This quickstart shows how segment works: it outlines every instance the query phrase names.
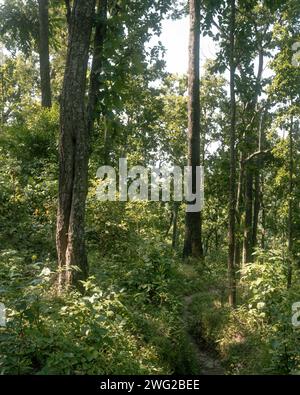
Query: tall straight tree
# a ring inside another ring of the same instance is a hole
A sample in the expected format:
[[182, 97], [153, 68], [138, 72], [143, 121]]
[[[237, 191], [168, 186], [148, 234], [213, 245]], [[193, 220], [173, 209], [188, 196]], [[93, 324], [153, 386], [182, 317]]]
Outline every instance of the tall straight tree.
[[[244, 228], [243, 251], [243, 264], [249, 263], [253, 261], [254, 243], [256, 236], [259, 211], [258, 175], [259, 175], [261, 163], [260, 158], [254, 160], [246, 161], [245, 166], [245, 215]], [[249, 105], [251, 116], [251, 120], [247, 126], [245, 137], [246, 154], [249, 155], [255, 151], [259, 141], [260, 125], [259, 109], [258, 102], [262, 85], [262, 79], [264, 60], [263, 44], [262, 42], [264, 35], [256, 38], [256, 40], [258, 47], [258, 70], [256, 78], [256, 87], [252, 97], [252, 101]], [[258, 130], [257, 136], [252, 132]], [[262, 150], [258, 146], [259, 151]]]
[[[56, 238], [57, 244], [58, 262], [60, 270], [59, 285], [63, 286], [71, 284], [78, 285], [78, 280], [83, 279], [87, 276], [88, 269], [85, 245], [85, 210], [88, 180], [89, 139], [85, 101], [87, 68], [90, 43], [95, 7], [95, 0], [75, 0], [69, 17], [69, 36], [67, 57], [61, 101], [59, 157], [60, 157], [59, 170], [59, 191], [58, 202], [57, 233]], [[75, 266], [79, 267], [80, 271], [71, 270]]]
[[49, 0], [38, 0], [39, 10], [39, 47], [40, 69], [41, 90], [42, 102], [42, 106], [50, 108], [52, 103], [51, 94], [50, 68], [49, 49]]
[[[190, 25], [189, 48], [189, 60], [188, 83], [188, 166], [192, 166], [192, 192], [196, 194], [196, 169], [200, 164], [200, 57], [200, 0], [190, 0], [189, 8], [190, 12]], [[199, 258], [203, 258], [202, 237], [202, 219], [201, 212], [186, 212], [185, 239], [183, 253], [184, 258], [192, 257]]]
[[[291, 115], [289, 129], [289, 184], [288, 207], [288, 254], [289, 252], [288, 261], [287, 286], [287, 288], [290, 288], [292, 284], [292, 277], [293, 255], [293, 193], [294, 185], [293, 187], [294, 164], [294, 141], [293, 137], [294, 119], [293, 115]], [[293, 103], [291, 99], [291, 105]]]
[[228, 265], [229, 299], [229, 304], [234, 307], [236, 304], [236, 277], [234, 260], [236, 237], [235, 233], [236, 223], [235, 219], [236, 211], [236, 135], [236, 109], [235, 86], [235, 72], [236, 68], [235, 59], [235, 41], [236, 19], [236, 7], [235, 0], [230, 0], [230, 111], [231, 115], [230, 128], [230, 163], [229, 186], [229, 210], [228, 233]]

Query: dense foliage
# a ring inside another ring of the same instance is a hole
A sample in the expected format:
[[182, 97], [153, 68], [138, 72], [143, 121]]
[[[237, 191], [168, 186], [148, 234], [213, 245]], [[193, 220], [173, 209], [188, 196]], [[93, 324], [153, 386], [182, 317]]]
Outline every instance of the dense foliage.
[[228, 81], [230, 16], [229, 1], [201, 1], [201, 38], [208, 36], [214, 40], [217, 49], [216, 58], [208, 60], [202, 69], [200, 85], [201, 161], [205, 168], [205, 205], [202, 215], [202, 239], [204, 259], [183, 260], [185, 204], [180, 202], [100, 202], [96, 196], [98, 166], [105, 164], [117, 167], [119, 158], [126, 156], [129, 166], [161, 164], [185, 166], [187, 158], [187, 76], [166, 73], [164, 61], [164, 48], [152, 38], [160, 34], [162, 18], [180, 18], [186, 15], [186, 5], [178, 1], [116, 1], [109, 4], [106, 37], [103, 43], [100, 94], [96, 110], [97, 115], [91, 139], [85, 233], [90, 275], [80, 286], [62, 290], [58, 286], [59, 271], [55, 246], [59, 163], [60, 95], [65, 68], [67, 20], [62, 2], [51, 0], [49, 33], [53, 106], [41, 109], [38, 64], [38, 12], [35, 2], [14, 0], [0, 3], [0, 40], [5, 46], [5, 59], [0, 68], [0, 302], [6, 305], [6, 327], [0, 327], [0, 374], [143, 374], [202, 373], [208, 368], [199, 356], [199, 349], [219, 360], [225, 374], [300, 374], [300, 332], [292, 323], [292, 305], [300, 301], [299, 244], [300, 214], [299, 205], [300, 189], [299, 166], [300, 68], [295, 59], [295, 43], [300, 42], [299, 5], [297, 0], [266, 2], [252, 0], [238, 2], [235, 34], [236, 150], [237, 185], [235, 273], [237, 282], [237, 305], [229, 306], [227, 274], [228, 185], [230, 162], [229, 148], [231, 112]]

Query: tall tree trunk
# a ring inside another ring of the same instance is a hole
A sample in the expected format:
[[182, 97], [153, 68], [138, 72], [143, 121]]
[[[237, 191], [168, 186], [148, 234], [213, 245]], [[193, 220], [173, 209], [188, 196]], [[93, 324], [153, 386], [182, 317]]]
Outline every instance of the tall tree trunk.
[[229, 189], [229, 208], [228, 241], [228, 274], [229, 296], [229, 305], [233, 307], [236, 306], [236, 271], [234, 263], [235, 245], [236, 240], [235, 235], [235, 221], [236, 199], [236, 146], [235, 148], [236, 140], [236, 110], [235, 87], [235, 71], [236, 67], [235, 62], [235, 40], [236, 18], [236, 7], [235, 0], [230, 0], [231, 15], [230, 18], [230, 110], [231, 114], [230, 137], [230, 166]]
[[[192, 169], [192, 191], [196, 194], [196, 169], [200, 164], [200, 77], [200, 0], [190, 0], [190, 26], [189, 49], [189, 61], [188, 84], [189, 97], [188, 102], [188, 164]], [[192, 257], [199, 258], [203, 258], [202, 237], [202, 219], [201, 212], [186, 212], [185, 237], [183, 255], [184, 258]]]
[[[253, 258], [254, 244], [253, 246], [254, 234], [256, 233], [258, 214], [259, 216], [259, 183], [260, 161], [251, 161], [246, 164], [245, 205], [245, 217], [243, 247], [243, 264], [252, 262]], [[257, 141], [259, 141], [260, 127], [260, 118], [254, 115], [249, 125], [249, 129], [246, 137], [246, 141], [248, 150], [247, 155], [251, 154], [257, 147]], [[259, 45], [259, 55], [258, 72], [256, 78], [256, 87], [257, 85], [255, 96], [252, 104], [249, 111], [254, 113], [258, 112], [258, 106], [257, 106], [263, 70], [264, 58], [262, 47]], [[258, 194], [254, 195], [254, 185], [255, 181], [257, 185], [256, 190]], [[252, 129], [258, 131], [257, 136], [253, 135]], [[257, 199], [255, 201], [255, 195]]]
[[40, 69], [41, 91], [42, 100], [41, 102], [43, 107], [50, 108], [52, 104], [51, 95], [50, 67], [49, 50], [49, 0], [38, 0], [39, 10], [39, 49]]
[[[259, 214], [261, 207], [261, 173], [262, 161], [260, 157], [257, 160], [257, 167], [255, 172], [254, 185], [254, 197], [253, 218], [252, 241], [253, 250], [257, 245], [257, 234], [258, 230]], [[261, 152], [264, 147], [264, 119], [265, 115], [263, 112], [260, 117], [259, 126], [259, 136], [258, 151]]]
[[[88, 181], [89, 139], [85, 104], [86, 78], [90, 40], [91, 36], [95, 4], [95, 0], [74, 0], [70, 19], [68, 48], [66, 66], [61, 101], [59, 157], [59, 186], [57, 228], [56, 239], [57, 243], [58, 263], [60, 271], [59, 286], [67, 286], [71, 284], [78, 285], [78, 281], [87, 277], [88, 267], [85, 246], [85, 207]], [[78, 267], [79, 271], [73, 270], [74, 265]]]
[[260, 171], [259, 169], [255, 172], [254, 181], [254, 197], [253, 212], [253, 216], [252, 237], [252, 251], [253, 249], [253, 252], [257, 245], [257, 238], [258, 226], [259, 214], [261, 206], [260, 200], [261, 196], [260, 185]]
[[262, 228], [261, 243], [261, 248], [264, 250], [266, 247], [266, 211], [264, 202], [263, 198], [264, 194], [264, 178], [262, 175], [261, 180], [261, 201], [262, 213], [261, 224]]
[[179, 204], [176, 202], [174, 202], [173, 210], [172, 227], [172, 248], [175, 249], [176, 249], [177, 245], [178, 231], [177, 233], [178, 223], [178, 218]]
[[238, 182], [237, 192], [236, 207], [236, 238], [235, 243], [234, 264], [235, 268], [239, 269], [240, 268], [241, 258], [241, 246], [242, 242], [241, 225], [241, 210], [243, 194], [243, 190], [244, 170], [244, 156], [243, 152], [241, 152], [240, 157], [239, 173]]
[[294, 123], [293, 116], [291, 116], [290, 126], [289, 131], [289, 195], [288, 200], [289, 198], [288, 207], [288, 252], [289, 254], [288, 259], [287, 288], [291, 288], [292, 280], [292, 274], [293, 252], [293, 176], [294, 168], [293, 153], [294, 149], [293, 144], [293, 131]]
[[[108, 121], [107, 115], [106, 117], [104, 114], [103, 119], [103, 126], [104, 130], [103, 143], [103, 163], [105, 163], [105, 165], [110, 165], [110, 155], [113, 144], [113, 141], [115, 137], [116, 133], [115, 127], [111, 125]], [[122, 155], [120, 156], [124, 157], [126, 156]], [[126, 146], [122, 147], [125, 148], [125, 147]]]
[[252, 163], [247, 165], [246, 164], [245, 191], [245, 218], [244, 229], [243, 250], [243, 265], [252, 261], [252, 241], [253, 207], [253, 172]]

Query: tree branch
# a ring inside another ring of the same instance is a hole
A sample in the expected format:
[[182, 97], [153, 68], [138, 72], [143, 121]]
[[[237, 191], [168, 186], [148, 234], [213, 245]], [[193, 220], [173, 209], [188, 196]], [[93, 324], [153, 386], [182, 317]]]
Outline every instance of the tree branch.
[[271, 151], [269, 148], [268, 150], [258, 151], [255, 152], [250, 155], [246, 158], [245, 158], [243, 162], [244, 164], [259, 156], [264, 155], [265, 155], [271, 152]]

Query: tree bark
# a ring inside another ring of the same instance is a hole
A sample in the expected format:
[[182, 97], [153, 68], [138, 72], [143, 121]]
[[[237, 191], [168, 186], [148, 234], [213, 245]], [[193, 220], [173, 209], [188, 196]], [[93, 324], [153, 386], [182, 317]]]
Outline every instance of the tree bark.
[[[253, 219], [252, 242], [253, 249], [255, 249], [257, 245], [257, 234], [258, 230], [259, 214], [261, 207], [261, 172], [262, 162], [261, 157], [258, 157], [257, 162], [257, 167], [255, 172], [254, 185], [254, 196]], [[264, 147], [264, 115], [266, 114], [262, 113], [260, 118], [259, 127], [259, 137], [258, 152], [263, 152], [262, 150]]]
[[289, 195], [288, 200], [289, 198], [288, 207], [288, 254], [289, 252], [288, 261], [287, 286], [287, 288], [290, 288], [292, 284], [292, 274], [293, 252], [293, 180], [294, 166], [293, 153], [294, 149], [293, 145], [293, 131], [294, 123], [293, 116], [291, 116], [290, 126], [289, 131]]
[[[79, 285], [79, 280], [87, 278], [88, 268], [85, 244], [85, 206], [88, 184], [89, 139], [85, 104], [86, 78], [90, 40], [95, 6], [95, 0], [88, 0], [84, 1], [74, 0], [70, 20], [68, 49], [61, 101], [59, 157], [59, 187], [56, 241], [57, 245], [58, 263], [60, 271], [59, 286]], [[74, 266], [78, 267], [79, 271], [73, 270]]]
[[42, 106], [46, 108], [50, 108], [52, 104], [51, 91], [50, 69], [49, 46], [49, 0], [38, 0], [39, 10], [39, 48], [40, 70], [41, 92], [42, 97], [41, 102]]
[[[192, 192], [196, 193], [196, 169], [200, 164], [200, 55], [200, 0], [190, 0], [190, 26], [189, 49], [189, 61], [188, 84], [189, 97], [188, 102], [188, 164], [192, 169]], [[186, 212], [185, 237], [183, 252], [183, 258], [193, 257], [203, 259], [202, 234], [202, 219], [201, 212]]]
[[257, 245], [257, 238], [258, 226], [259, 214], [261, 206], [260, 200], [261, 196], [260, 185], [260, 175], [259, 168], [258, 170], [255, 174], [254, 183], [254, 196], [253, 215], [253, 219], [252, 240], [252, 247], [253, 251], [254, 251]]
[[177, 230], [178, 226], [178, 218], [179, 204], [176, 202], [174, 202], [173, 212], [172, 225], [172, 248], [175, 249], [176, 249], [177, 245], [178, 234]]
[[252, 164], [246, 166], [245, 201], [245, 221], [244, 228], [243, 251], [243, 264], [250, 263], [252, 260], [252, 236], [253, 214], [253, 173]]
[[230, 135], [230, 166], [229, 189], [229, 210], [228, 233], [228, 275], [229, 297], [229, 306], [236, 307], [236, 269], [234, 263], [235, 247], [236, 239], [235, 230], [236, 190], [236, 146], [235, 148], [236, 140], [236, 110], [235, 87], [235, 72], [236, 68], [235, 61], [235, 41], [236, 19], [236, 7], [235, 0], [230, 0], [230, 7], [231, 11], [230, 20], [230, 110], [231, 114]]
[[264, 202], [263, 198], [264, 194], [264, 178], [262, 175], [261, 180], [261, 198], [260, 202], [261, 202], [262, 213], [261, 224], [262, 228], [261, 243], [261, 248], [264, 250], [266, 247], [266, 211]]
[[241, 223], [241, 209], [243, 196], [243, 192], [244, 168], [244, 156], [243, 152], [241, 152], [240, 157], [238, 183], [237, 191], [236, 206], [236, 238], [235, 242], [234, 265], [237, 270], [238, 269], [240, 268], [241, 260], [241, 248], [242, 244]]
[[[257, 227], [257, 222], [260, 208], [259, 203], [259, 183], [260, 161], [253, 162], [255, 153], [249, 156], [253, 159], [247, 161], [246, 166], [245, 205], [245, 220], [243, 246], [243, 264], [252, 262], [253, 258], [254, 246], [253, 242]], [[249, 125], [249, 130], [246, 137], [247, 149], [248, 149], [247, 154], [249, 154], [255, 150], [257, 146], [257, 142], [260, 138], [260, 120], [257, 120], [257, 116], [254, 115]], [[252, 113], [258, 112], [257, 103], [258, 103], [259, 89], [261, 83], [263, 70], [264, 58], [262, 47], [259, 47], [259, 58], [258, 71], [256, 79], [257, 90], [252, 105], [250, 108]], [[254, 136], [250, 129], [256, 124], [256, 129], [259, 135]], [[254, 191], [254, 185], [256, 182], [256, 188]], [[259, 154], [261, 152], [260, 147], [258, 151]], [[255, 190], [257, 194], [253, 194]]]

